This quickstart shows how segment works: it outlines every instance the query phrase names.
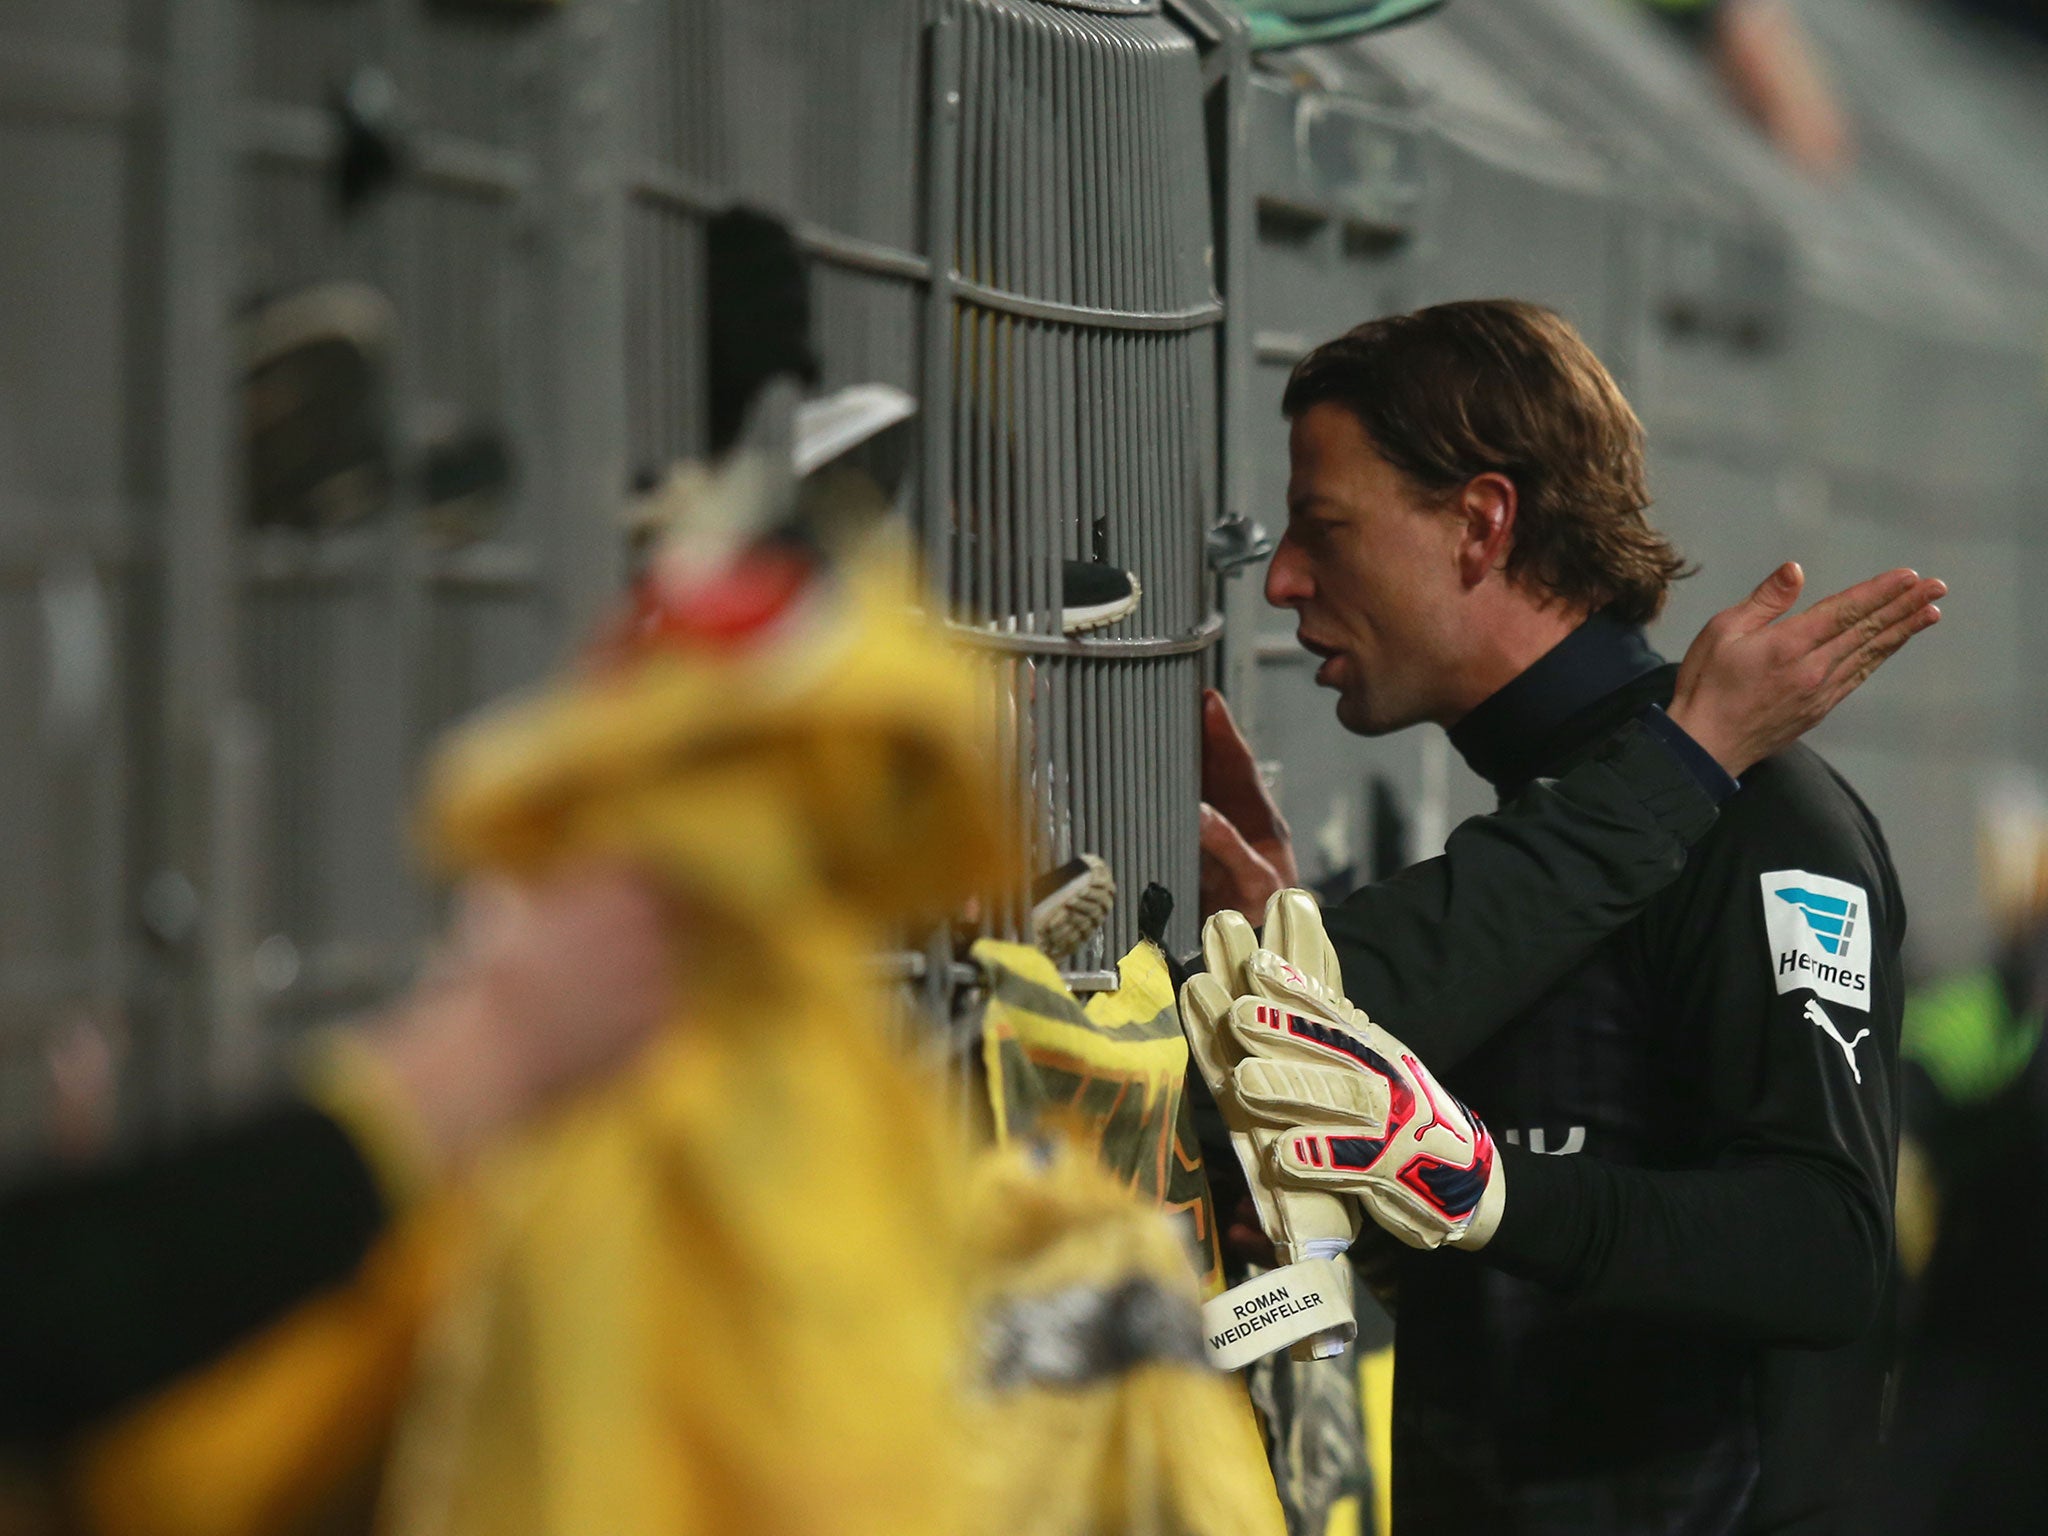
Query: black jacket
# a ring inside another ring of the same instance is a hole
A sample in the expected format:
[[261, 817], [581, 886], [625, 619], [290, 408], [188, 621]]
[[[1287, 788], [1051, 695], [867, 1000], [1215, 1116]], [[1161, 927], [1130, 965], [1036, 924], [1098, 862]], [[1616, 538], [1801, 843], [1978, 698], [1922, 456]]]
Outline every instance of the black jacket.
[[[1395, 1439], [1396, 1526], [1407, 1536], [1454, 1532], [1666, 1533], [1839, 1531], [1848, 1490], [1876, 1445], [1889, 1337], [1879, 1318], [1888, 1305], [1904, 908], [1881, 831], [1848, 785], [1811, 751], [1798, 746], [1753, 768], [1675, 881], [1549, 985], [1539, 978], [1490, 1028], [1355, 985], [1352, 995], [1411, 1045], [1495, 1133], [1507, 1181], [1503, 1223], [1486, 1251], [1407, 1255], [1400, 1266]], [[1453, 744], [1506, 795], [1575, 764], [1645, 705], [1668, 701], [1674, 676], [1634, 632], [1597, 617], [1452, 731]], [[1515, 921], [1504, 913], [1473, 921], [1479, 934]]]

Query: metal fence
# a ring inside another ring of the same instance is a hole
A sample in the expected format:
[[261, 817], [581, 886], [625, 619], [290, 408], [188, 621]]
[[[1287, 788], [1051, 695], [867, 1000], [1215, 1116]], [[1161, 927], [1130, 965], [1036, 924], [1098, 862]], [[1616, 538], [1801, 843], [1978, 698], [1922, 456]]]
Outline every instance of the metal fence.
[[[934, 233], [924, 395], [928, 415], [921, 518], [932, 570], [944, 572], [956, 634], [1002, 655], [1031, 749], [1030, 789], [1040, 810], [1040, 864], [1088, 851], [1108, 859], [1126, 898], [1082, 969], [1099, 969], [1135, 939], [1135, 894], [1156, 879], [1192, 908], [1198, 760], [1195, 712], [1202, 656], [1221, 626], [1210, 614], [1201, 543], [1216, 503], [1216, 324], [1222, 315], [1211, 274], [1202, 85], [1194, 42], [1148, 4], [1078, 8], [981, 0], [937, 11], [930, 227]], [[1139, 579], [1140, 608], [1096, 637], [1061, 636], [1062, 562], [1103, 561]]]
[[[1217, 502], [1217, 322], [1201, 68], [1195, 42], [1150, 0], [1069, 6], [1020, 0], [583, 0], [565, 8], [391, 0], [109, 2], [0, 9], [0, 175], [35, 192], [8, 236], [0, 626], [13, 654], [55, 657], [0, 684], [0, 802], [1, 1129], [26, 1150], [53, 1137], [50, 1050], [83, 1018], [115, 1049], [135, 1127], [171, 1125], [258, 1081], [278, 1045], [306, 1023], [376, 999], [412, 972], [437, 913], [402, 833], [420, 754], [450, 719], [543, 671], [583, 633], [624, 570], [620, 517], [634, 479], [706, 446], [705, 220], [738, 201], [786, 216], [810, 258], [825, 384], [886, 380], [921, 396], [922, 460], [906, 495], [948, 621], [989, 668], [991, 721], [1010, 744], [1045, 864], [1086, 849], [1108, 858], [1129, 897], [1156, 878], [1180, 897], [1179, 942], [1193, 939], [1197, 687], [1217, 633], [1201, 546]], [[259, 525], [246, 500], [240, 389], [250, 322], [279, 304], [369, 309], [391, 426], [389, 494], [346, 526]], [[1060, 633], [1062, 562], [1104, 560], [1143, 583], [1140, 608], [1116, 628], [1077, 640]], [[451, 528], [430, 481], [437, 452], [481, 440], [510, 458], [510, 484]], [[1092, 985], [1135, 930], [1130, 898], [1078, 968]], [[1014, 928], [1021, 893], [994, 902]], [[956, 975], [933, 967], [935, 1002]]]

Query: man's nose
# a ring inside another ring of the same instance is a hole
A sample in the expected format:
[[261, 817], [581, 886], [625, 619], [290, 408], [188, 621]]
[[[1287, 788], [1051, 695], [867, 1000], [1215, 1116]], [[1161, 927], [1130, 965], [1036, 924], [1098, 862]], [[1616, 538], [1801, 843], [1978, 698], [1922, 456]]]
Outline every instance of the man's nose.
[[1306, 559], [1290, 535], [1283, 535], [1275, 549], [1266, 574], [1264, 592], [1267, 601], [1275, 607], [1289, 608], [1305, 601], [1312, 595], [1313, 587]]

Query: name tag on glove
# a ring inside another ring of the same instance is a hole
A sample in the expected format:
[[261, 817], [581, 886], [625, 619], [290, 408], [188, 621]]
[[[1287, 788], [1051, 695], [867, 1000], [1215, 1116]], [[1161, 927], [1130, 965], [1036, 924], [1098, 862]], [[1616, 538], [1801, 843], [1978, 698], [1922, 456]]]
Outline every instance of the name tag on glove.
[[1301, 1261], [1270, 1272], [1208, 1301], [1202, 1308], [1203, 1338], [1210, 1363], [1220, 1370], [1234, 1370], [1316, 1334], [1334, 1334], [1334, 1342], [1347, 1343], [1357, 1334], [1349, 1278], [1342, 1258]]

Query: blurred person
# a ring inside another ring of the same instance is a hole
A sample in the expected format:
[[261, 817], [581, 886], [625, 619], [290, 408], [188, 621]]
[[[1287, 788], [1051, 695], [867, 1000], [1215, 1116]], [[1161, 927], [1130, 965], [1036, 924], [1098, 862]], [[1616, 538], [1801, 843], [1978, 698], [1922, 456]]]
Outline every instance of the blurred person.
[[[1394, 1440], [1395, 1525], [1407, 1536], [1497, 1528], [1527, 1532], [1834, 1531], [1875, 1446], [1886, 1349], [1903, 904], [1876, 820], [1820, 757], [1797, 745], [1740, 767], [1740, 794], [1721, 763], [1723, 809], [1676, 879], [1615, 933], [1559, 963], [1515, 943], [1515, 888], [1454, 892], [1455, 921], [1392, 932], [1386, 904], [1362, 893], [1325, 914], [1343, 988], [1406, 1041], [1395, 1073], [1406, 1135], [1429, 1138], [1440, 1188], [1402, 1193], [1379, 1162], [1394, 1142], [1367, 1138], [1311, 1167], [1324, 1136], [1280, 1137], [1274, 1175], [1283, 1185], [1341, 1192], [1418, 1250], [1399, 1256]], [[1283, 404], [1293, 423], [1289, 525], [1266, 578], [1268, 600], [1294, 610], [1346, 728], [1369, 736], [1434, 721], [1506, 801], [1584, 761], [1622, 723], [1689, 718], [1694, 697], [1641, 634], [1683, 563], [1645, 520], [1641, 427], [1605, 370], [1560, 317], [1527, 303], [1482, 300], [1369, 323], [1311, 353], [1296, 369]], [[1943, 586], [1900, 571], [1862, 588], [1843, 631], [1816, 650], [1807, 678], [1844, 693], [1937, 613]], [[1842, 602], [1772, 625], [1798, 595], [1797, 569], [1787, 567], [1704, 637], [1706, 645], [1768, 657], [1844, 617]], [[1279, 1094], [1265, 1110], [1309, 1123], [1318, 1108]], [[1463, 970], [1481, 980], [1445, 991], [1440, 979]], [[1348, 1001], [1307, 988], [1348, 1020]]]
[[2048, 1334], [2038, 1316], [2048, 1281], [2048, 1054], [2040, 1047], [2048, 1005], [2048, 793], [2032, 775], [2015, 775], [1987, 789], [1978, 806], [1980, 863], [1991, 932], [1985, 965], [1938, 981], [1908, 997], [1905, 1022], [1907, 1133], [1900, 1166], [1899, 1244], [1912, 1287], [1890, 1453], [1866, 1514], [1866, 1528], [1879, 1536], [1930, 1536], [1959, 1527], [1996, 1536], [2048, 1531], [2048, 1471], [2038, 1451], [2048, 1440]]
[[466, 1164], [490, 1139], [630, 1061], [672, 1001], [667, 916], [648, 883], [626, 869], [588, 864], [527, 885], [481, 882], [466, 893], [447, 953], [420, 984], [377, 1017], [324, 1043], [297, 1095], [127, 1165], [41, 1177], [0, 1195], [0, 1442], [21, 1445], [67, 1438], [206, 1362], [321, 1291], [346, 1283], [399, 1209]]
[[1854, 141], [1847, 115], [1825, 71], [1815, 45], [1786, 0], [1642, 0], [1706, 53], [1734, 102], [1796, 166], [1813, 175], [1832, 178], [1847, 171], [1854, 159]]
[[688, 904], [687, 1007], [669, 1006], [646, 1054], [561, 1113], [521, 1128], [464, 1180], [395, 1222], [347, 1287], [311, 1301], [91, 1437], [69, 1489], [79, 1524], [103, 1536], [269, 1536], [327, 1517], [368, 1486], [385, 1526], [493, 1536], [745, 1529], [955, 1534], [969, 1518], [961, 1353], [970, 1295], [969, 1172], [953, 1107], [905, 1052], [871, 959], [893, 933], [943, 913], [1016, 862], [983, 734], [985, 686], [912, 607], [909, 561], [885, 534], [837, 551], [779, 532], [788, 456], [745, 445], [673, 487], [673, 522], [592, 651], [548, 685], [466, 722], [435, 753], [420, 818], [427, 849], [443, 872], [534, 881], [556, 868], [621, 860]]

